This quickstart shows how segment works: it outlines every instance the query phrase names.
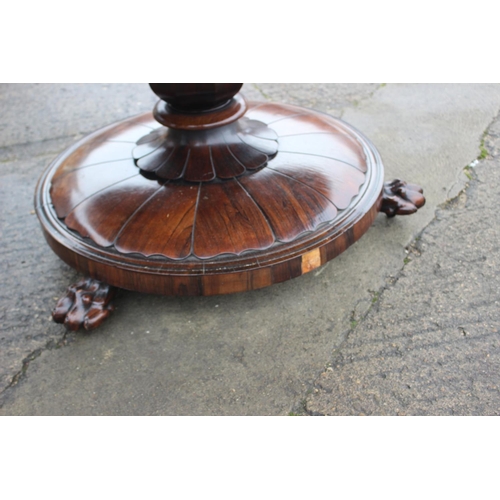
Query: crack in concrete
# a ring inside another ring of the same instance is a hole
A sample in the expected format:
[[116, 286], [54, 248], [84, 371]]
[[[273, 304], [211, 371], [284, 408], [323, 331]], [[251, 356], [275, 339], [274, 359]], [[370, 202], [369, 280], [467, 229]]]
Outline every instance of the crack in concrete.
[[[372, 302], [364, 313], [356, 316], [356, 306], [364, 299], [360, 299], [350, 314], [351, 321], [357, 322], [342, 334], [342, 339], [338, 346], [333, 349], [331, 359], [327, 366], [333, 362], [340, 355], [343, 348], [354, 331], [359, 328], [373, 308], [377, 306], [382, 294], [396, 284], [403, 274], [407, 264], [406, 257], [401, 268], [394, 277], [388, 277], [388, 282], [377, 291], [368, 291], [372, 298]], [[51, 340], [44, 347], [36, 349], [23, 359], [21, 369], [12, 378], [11, 382], [0, 393], [0, 398], [5, 395], [6, 391], [15, 386], [24, 379], [31, 362], [38, 358], [44, 351], [56, 349], [67, 346], [67, 332], [65, 332], [61, 340], [55, 342]], [[410, 251], [413, 249], [418, 250], [417, 256], [421, 256], [423, 251], [418, 244], [422, 235], [437, 219], [438, 210], [453, 210], [453, 205], [470, 186], [472, 182], [477, 181], [477, 176], [472, 169], [473, 178], [466, 182], [459, 193], [442, 204], [437, 206], [433, 218], [421, 230], [415, 238], [405, 248]], [[313, 415], [323, 415], [320, 413], [307, 410], [307, 401], [303, 397], [298, 406], [302, 414]], [[32, 144], [46, 143], [53, 141], [78, 137], [71, 135], [27, 143]], [[481, 137], [482, 143], [493, 123], [498, 119], [499, 112], [486, 128]], [[368, 99], [386, 85], [381, 84], [366, 97], [362, 98], [360, 102]], [[266, 100], [271, 99], [254, 83], [255, 88]], [[458, 178], [447, 192], [447, 198], [458, 182], [464, 182]], [[24, 144], [8, 145], [0, 150], [14, 148]], [[313, 382], [312, 388], [316, 387], [316, 382]], [[0, 409], [4, 402], [0, 400]], [[479, 159], [482, 153], [481, 152], [477, 159]]]
[[387, 86], [387, 83], [380, 83], [377, 87], [365, 96], [361, 97], [360, 98], [359, 100], [355, 100], [349, 105], [351, 106], [346, 106], [342, 108], [340, 113], [339, 118], [342, 119], [345, 112], [348, 107], [358, 107], [361, 103], [366, 101], [371, 98], [381, 89]]
[[[463, 192], [467, 189], [469, 182], [473, 179], [472, 175], [473, 169], [477, 166], [478, 162], [484, 160], [489, 153], [488, 152], [485, 146], [485, 140], [488, 135], [491, 128], [495, 122], [497, 122], [500, 116], [500, 108], [480, 136], [480, 140], [478, 145], [479, 153], [477, 157], [472, 160], [461, 170], [457, 174], [457, 178], [447, 192], [447, 201], [439, 207], [441, 208], [448, 203], [456, 199]], [[469, 179], [455, 196], [451, 197], [451, 195], [456, 185], [464, 182], [464, 178], [460, 179], [464, 175]]]
[[263, 98], [269, 101], [271, 101], [272, 100], [270, 96], [263, 91], [256, 83], [253, 83], [252, 85], [254, 88], [256, 90], [261, 94]]
[[[335, 360], [342, 356], [342, 351], [354, 331], [360, 327], [374, 307], [378, 305], [385, 291], [395, 286], [399, 280], [404, 274], [405, 269], [411, 261], [408, 256], [403, 259], [403, 264], [395, 276], [388, 276], [385, 284], [377, 291], [368, 291], [372, 296], [372, 302], [364, 313], [356, 318], [356, 307], [351, 311], [350, 318], [351, 327], [346, 330], [342, 335], [342, 339], [338, 346], [333, 349], [330, 359], [326, 366], [330, 367], [335, 364]], [[419, 258], [423, 255], [424, 251], [420, 244], [423, 234], [435, 223], [439, 221], [438, 216], [438, 212], [442, 210], [451, 210], [460, 205], [460, 200], [471, 186], [473, 182], [479, 182], [476, 173], [472, 172], [471, 176], [458, 193], [452, 198], [448, 199], [443, 203], [437, 206], [432, 219], [421, 230], [405, 248], [407, 255], [412, 254]], [[317, 411], [309, 410], [307, 406], [307, 395], [300, 402], [294, 406], [290, 414], [308, 416], [325, 416], [327, 415]], [[485, 140], [489, 135], [489, 131], [493, 124], [500, 119], [500, 109], [481, 135], [479, 147], [486, 149]], [[322, 370], [315, 379], [315, 381], [306, 393], [309, 394], [313, 391], [318, 392], [320, 388], [318, 383], [318, 379], [325, 370]], [[480, 150], [480, 153], [476, 159], [478, 163], [485, 160], [484, 152]], [[448, 194], [451, 192], [456, 183], [448, 190]], [[364, 299], [360, 299], [356, 305], [357, 305]]]
[[[3, 145], [0, 149], [0, 154], [5, 151], [10, 149], [19, 148], [23, 148], [40, 145], [56, 141], [67, 140], [74, 140], [75, 142], [85, 135], [91, 134], [89, 131], [70, 135], [65, 135], [51, 138], [47, 138], [34, 141], [30, 141], [22, 143], [18, 143]], [[2, 162], [13, 161], [8, 159], [6, 160], [2, 160]], [[51, 153], [42, 153], [37, 156], [39, 156]]]
[[45, 351], [49, 351], [68, 346], [70, 343], [68, 340], [68, 331], [64, 331], [62, 338], [56, 342], [52, 339], [48, 341], [44, 347], [38, 348], [27, 355], [22, 361], [22, 367], [18, 372], [14, 374], [9, 384], [4, 389], [0, 391], [0, 409], [4, 404], [4, 400], [7, 392], [25, 378], [29, 367], [32, 361], [33, 361], [42, 355]]

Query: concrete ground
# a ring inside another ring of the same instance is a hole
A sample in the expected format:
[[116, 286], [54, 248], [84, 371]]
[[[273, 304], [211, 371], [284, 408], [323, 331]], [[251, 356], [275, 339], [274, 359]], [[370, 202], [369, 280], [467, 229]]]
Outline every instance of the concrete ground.
[[398, 177], [424, 186], [427, 205], [413, 216], [388, 219], [381, 214], [366, 235], [337, 259], [308, 275], [266, 289], [238, 295], [204, 298], [161, 297], [121, 291], [112, 317], [93, 333], [69, 333], [50, 320], [50, 311], [67, 286], [80, 277], [57, 258], [46, 245], [33, 209], [33, 194], [38, 177], [56, 155], [80, 137], [110, 122], [151, 109], [156, 99], [145, 84], [76, 85], [0, 85], [0, 216], [2, 288], [0, 306], [0, 415], [491, 415], [500, 413], [500, 342], [498, 308], [500, 298], [499, 207], [500, 159], [500, 84], [292, 84], [246, 84], [242, 91], [250, 99], [292, 103], [321, 110], [346, 120], [366, 134], [382, 153], [387, 179]]

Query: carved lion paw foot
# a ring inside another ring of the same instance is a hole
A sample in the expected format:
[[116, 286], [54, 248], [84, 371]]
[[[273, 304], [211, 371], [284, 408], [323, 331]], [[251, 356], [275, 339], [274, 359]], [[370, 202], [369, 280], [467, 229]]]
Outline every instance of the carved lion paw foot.
[[423, 189], [419, 186], [414, 184], [410, 184], [398, 179], [384, 183], [384, 188], [382, 204], [380, 211], [385, 213], [389, 217], [393, 217], [396, 215], [408, 215], [414, 213], [425, 204], [425, 199], [423, 195]]
[[52, 313], [54, 321], [58, 323], [62, 323], [70, 330], [76, 331], [82, 326], [87, 330], [93, 329], [99, 326], [111, 313], [115, 308], [110, 302], [115, 294], [116, 288], [94, 279], [88, 278], [68, 287], [66, 294], [58, 302]]

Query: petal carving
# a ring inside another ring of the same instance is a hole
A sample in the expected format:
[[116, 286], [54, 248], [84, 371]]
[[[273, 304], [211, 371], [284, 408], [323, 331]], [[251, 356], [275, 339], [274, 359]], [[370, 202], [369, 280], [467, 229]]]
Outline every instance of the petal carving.
[[[228, 179], [245, 174], [247, 170], [254, 170], [265, 166], [270, 159], [275, 156], [278, 150], [277, 134], [262, 122], [242, 118], [237, 122], [218, 128], [201, 131], [190, 131], [171, 129], [161, 127], [141, 138], [134, 149], [132, 154], [138, 167], [144, 171], [154, 173], [158, 178], [171, 180], [176, 179], [183, 179], [189, 182], [210, 182], [217, 178]], [[183, 156], [184, 164], [178, 157], [178, 148], [187, 152], [187, 158]]]
[[116, 161], [127, 160], [131, 158], [131, 144], [127, 142], [120, 142], [104, 141], [96, 139], [79, 148], [68, 156], [63, 162], [61, 166], [58, 170], [58, 175], [63, 175], [76, 169], [80, 169], [99, 164], [111, 163]]
[[210, 153], [210, 149], [198, 148], [191, 148], [189, 152], [190, 152], [183, 175], [182, 174], [183, 179], [189, 182], [206, 182], [214, 180], [216, 176]]
[[59, 172], [53, 179], [50, 193], [53, 201], [57, 216], [60, 218], [66, 217], [77, 205], [96, 193], [110, 186], [133, 176], [137, 176], [138, 172], [132, 159], [115, 162], [111, 162], [104, 164], [93, 165], [85, 168], [80, 168], [67, 172]]
[[[240, 256], [246, 252], [261, 251], [293, 241], [335, 220], [339, 211], [349, 207], [366, 181], [367, 160], [362, 140], [357, 135], [345, 130], [342, 122], [317, 114], [313, 116], [291, 107], [266, 104], [251, 107], [246, 117], [226, 126], [202, 131], [185, 131], [164, 128], [149, 129], [154, 122], [145, 120], [129, 130], [120, 126], [104, 140], [91, 138], [73, 151], [63, 160], [52, 178], [51, 195], [56, 212], [69, 228], [101, 247], [113, 247], [117, 252], [192, 261], [210, 259], [227, 254]], [[407, 198], [410, 202], [416, 197], [408, 186]]]
[[190, 255], [192, 243], [192, 231], [194, 223], [197, 201], [199, 194], [199, 185], [174, 186], [166, 183], [156, 194], [140, 207], [123, 227], [115, 242], [115, 247], [119, 252], [128, 253], [140, 253], [145, 256], [160, 255], [176, 260], [185, 258]]
[[322, 224], [333, 220], [337, 214], [337, 210], [333, 203], [317, 191], [302, 183], [292, 178], [270, 169], [264, 169], [252, 175], [241, 179], [241, 183], [257, 203], [268, 219], [275, 235], [278, 240], [284, 242], [291, 242], [304, 232], [312, 231]]
[[273, 233], [263, 213], [255, 202], [237, 181], [221, 183], [202, 184], [195, 226], [193, 253], [198, 257], [204, 259], [227, 253], [238, 255], [245, 251], [252, 250], [262, 250], [271, 246], [275, 240]]
[[361, 146], [352, 138], [346, 135], [320, 134], [305, 134], [303, 135], [280, 137], [280, 152], [307, 154], [317, 156], [334, 159], [344, 162], [357, 168], [362, 172], [366, 172], [366, 156]]
[[110, 247], [122, 228], [139, 207], [159, 190], [158, 183], [149, 181], [140, 175], [136, 176], [111, 186], [88, 198], [76, 207], [65, 219], [65, 223], [69, 228], [78, 232], [81, 236], [90, 238], [97, 244], [103, 247]]
[[164, 158], [160, 159], [159, 166], [155, 169], [153, 171], [158, 177], [169, 180], [182, 179], [188, 161], [190, 156], [190, 149], [185, 146], [179, 146], [171, 151], [171, 154], [166, 154]]
[[276, 123], [289, 117], [291, 117], [304, 114], [304, 109], [297, 108], [292, 106], [282, 106], [271, 103], [259, 103], [256, 105], [250, 106], [250, 107], [245, 116], [251, 119], [260, 121], [268, 125], [272, 125], [272, 129], [276, 131]]
[[246, 170], [242, 163], [241, 163], [230, 153], [227, 144], [213, 146], [211, 149], [211, 155], [213, 164], [217, 165], [217, 174], [220, 179], [230, 179], [244, 174]]
[[359, 192], [361, 185], [365, 182], [366, 176], [358, 169], [345, 163], [335, 160], [326, 158], [307, 155], [305, 162], [304, 156], [299, 154], [284, 153], [280, 153], [268, 168], [272, 169], [289, 176], [309, 186], [317, 191], [327, 198], [340, 210], [347, 208], [353, 199]]

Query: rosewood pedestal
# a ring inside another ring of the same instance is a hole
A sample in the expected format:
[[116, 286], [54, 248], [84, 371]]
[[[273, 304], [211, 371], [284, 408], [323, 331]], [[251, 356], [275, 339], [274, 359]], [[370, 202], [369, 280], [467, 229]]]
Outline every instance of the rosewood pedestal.
[[324, 114], [294, 106], [246, 101], [238, 92], [242, 84], [150, 84], [160, 100], [153, 112], [130, 118], [93, 133], [62, 153], [49, 167], [40, 180], [36, 192], [36, 209], [48, 243], [59, 257], [89, 278], [71, 286], [54, 310], [53, 318], [71, 329], [96, 327], [110, 314], [115, 287], [149, 293], [172, 295], [215, 295], [254, 290], [300, 276], [336, 257], [365, 233], [381, 210], [389, 216], [413, 213], [425, 203], [421, 188], [398, 180], [385, 183], [381, 157], [369, 140], [346, 123]]

